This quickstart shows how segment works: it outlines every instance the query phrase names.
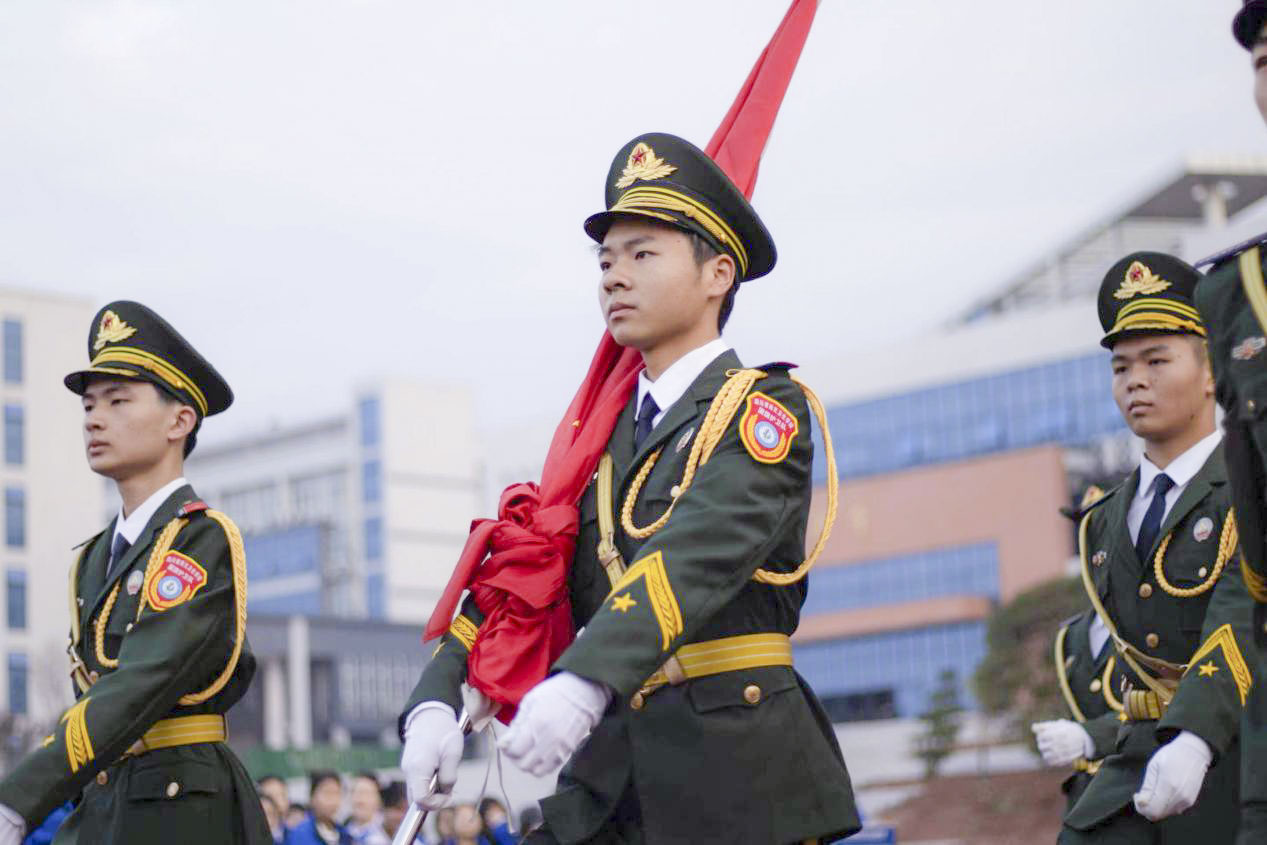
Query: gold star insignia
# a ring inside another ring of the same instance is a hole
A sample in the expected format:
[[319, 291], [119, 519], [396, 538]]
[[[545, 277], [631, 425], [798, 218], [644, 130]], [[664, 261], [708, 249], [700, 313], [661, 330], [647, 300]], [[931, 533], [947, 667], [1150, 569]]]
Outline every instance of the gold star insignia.
[[1203, 677], [1207, 677], [1211, 676], [1219, 670], [1219, 667], [1212, 661], [1211, 661], [1204, 664], [1199, 667], [1199, 675]]
[[637, 603], [627, 592], [613, 599], [612, 605], [612, 609], [621, 613], [626, 613], [630, 608], [635, 607]]

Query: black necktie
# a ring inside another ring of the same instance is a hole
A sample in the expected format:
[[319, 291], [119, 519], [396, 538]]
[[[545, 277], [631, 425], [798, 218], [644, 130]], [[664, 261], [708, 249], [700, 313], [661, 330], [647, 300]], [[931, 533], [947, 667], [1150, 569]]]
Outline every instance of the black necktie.
[[116, 566], [129, 549], [131, 544], [121, 533], [115, 535], [111, 551], [110, 563], [108, 567], [107, 578], [113, 575]]
[[1158, 536], [1166, 509], [1165, 500], [1166, 495], [1175, 485], [1174, 481], [1164, 473], [1157, 476], [1155, 480], [1153, 498], [1146, 512], [1137, 538], [1136, 549], [1139, 560], [1144, 563], [1148, 563], [1148, 556]]
[[636, 452], [641, 446], [654, 427], [654, 419], [660, 410], [649, 391], [641, 403], [636, 421], [634, 447]]

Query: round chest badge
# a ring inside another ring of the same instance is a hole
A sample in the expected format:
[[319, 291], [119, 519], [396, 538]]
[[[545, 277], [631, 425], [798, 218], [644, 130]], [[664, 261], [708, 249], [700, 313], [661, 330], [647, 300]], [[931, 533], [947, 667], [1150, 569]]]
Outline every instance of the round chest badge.
[[207, 573], [196, 561], [179, 552], [169, 552], [147, 586], [145, 599], [149, 606], [158, 611], [163, 611], [189, 600], [207, 582]]
[[144, 578], [143, 572], [135, 569], [129, 576], [126, 582], [126, 591], [129, 596], [135, 595], [140, 591]]
[[1209, 538], [1213, 533], [1214, 525], [1213, 520], [1207, 516], [1199, 519], [1195, 524], [1193, 528], [1193, 537], [1198, 542], [1203, 542]]
[[796, 417], [779, 402], [760, 392], [754, 392], [747, 397], [747, 405], [739, 424], [740, 437], [747, 451], [757, 461], [770, 464], [778, 463], [786, 458], [799, 427]]
[[1107, 559], [1107, 552], [1103, 550], [1099, 550], [1093, 555], [1091, 560], [1092, 564], [1098, 567], [1104, 564]]

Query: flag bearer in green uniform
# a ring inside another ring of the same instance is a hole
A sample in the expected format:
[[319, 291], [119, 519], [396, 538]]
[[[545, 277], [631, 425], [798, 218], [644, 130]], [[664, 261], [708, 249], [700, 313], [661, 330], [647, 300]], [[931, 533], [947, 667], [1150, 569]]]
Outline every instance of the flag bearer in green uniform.
[[[1254, 602], [1252, 626], [1261, 661], [1267, 650], [1267, 288], [1264, 284], [1264, 258], [1267, 254], [1267, 233], [1201, 262], [1212, 267], [1197, 289], [1197, 304], [1210, 333], [1210, 352], [1219, 403], [1223, 406], [1230, 494], [1239, 524], [1243, 575]], [[1241, 843], [1267, 842], [1267, 695], [1259, 684], [1254, 686], [1246, 706], [1243, 739]], [[1267, 0], [1246, 0], [1233, 25], [1234, 37], [1250, 54], [1255, 81], [1254, 92], [1260, 114], [1267, 119]]]
[[233, 393], [215, 369], [157, 314], [137, 302], [117, 301], [100, 310], [89, 331], [87, 367], [66, 377], [66, 386], [82, 397], [85, 445], [90, 468], [115, 482], [122, 504], [119, 515], [104, 531], [84, 543], [70, 572], [71, 666], [76, 700], [43, 743], [0, 782], [0, 844], [17, 843], [53, 809], [71, 799], [78, 803], [54, 842], [126, 845], [169, 843], [268, 843], [272, 841], [252, 782], [225, 743], [225, 713], [246, 691], [256, 667], [245, 638], [246, 572], [241, 536], [231, 519], [200, 501], [183, 476], [183, 465], [203, 418], [227, 409]]
[[1122, 706], [1115, 694], [1114, 685], [1121, 677], [1109, 638], [1108, 629], [1093, 610], [1087, 610], [1062, 624], [1056, 635], [1054, 651], [1056, 677], [1071, 718], [1037, 723], [1032, 726], [1043, 761], [1052, 766], [1072, 766], [1073, 770], [1062, 784], [1068, 810], [1072, 808], [1085, 790], [1104, 757], [1113, 752]]
[[[554, 673], [526, 695], [500, 747], [514, 763], [540, 776], [565, 763], [556, 793], [543, 801], [544, 826], [527, 843], [796, 843], [833, 840], [859, 829], [851, 785], [832, 727], [814, 694], [793, 668], [790, 641], [807, 591], [805, 541], [812, 485], [811, 404], [821, 408], [781, 363], [748, 370], [720, 335], [739, 283], [762, 277], [775, 265], [774, 242], [741, 193], [704, 152], [675, 136], [647, 133], [620, 150], [606, 179], [607, 209], [587, 219], [585, 230], [598, 244], [599, 300], [610, 332], [619, 344], [639, 350], [646, 367], [608, 442], [609, 457], [581, 498], [579, 535], [568, 576], [575, 627], [584, 629], [553, 667]], [[402, 765], [415, 798], [424, 795], [431, 775], [451, 783], [462, 746], [454, 715], [473, 637], [484, 617], [469, 598], [406, 705]]]
[[1078, 525], [1082, 576], [1089, 600], [1109, 630], [1125, 680], [1122, 692], [1123, 718], [1112, 755], [1106, 756], [1080, 799], [1065, 817], [1061, 843], [1233, 843], [1239, 826], [1239, 724], [1257, 656], [1249, 629], [1249, 598], [1236, 561], [1237, 525], [1229, 503], [1222, 449], [1214, 415], [1214, 385], [1206, 354], [1205, 328], [1190, 298], [1198, 277], [1193, 268], [1168, 255], [1144, 252], [1127, 256], [1110, 269], [1100, 291], [1099, 312], [1111, 358], [1114, 397], [1127, 424], [1145, 443], [1141, 466], [1088, 510]]

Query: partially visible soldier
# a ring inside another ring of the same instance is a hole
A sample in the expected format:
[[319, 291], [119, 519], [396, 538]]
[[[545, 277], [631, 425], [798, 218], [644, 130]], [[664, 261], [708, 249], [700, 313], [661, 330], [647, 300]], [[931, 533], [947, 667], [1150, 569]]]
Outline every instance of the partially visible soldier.
[[249, 777], [226, 745], [225, 712], [245, 694], [256, 667], [245, 638], [246, 570], [241, 537], [231, 519], [201, 502], [183, 476], [183, 466], [204, 417], [226, 410], [233, 393], [215, 369], [155, 312], [135, 302], [117, 301], [100, 310], [89, 331], [87, 368], [65, 377], [67, 388], [82, 396], [86, 456], [93, 471], [114, 481], [122, 503], [119, 516], [102, 532], [84, 543], [70, 572], [71, 671], [77, 702], [62, 715], [54, 731], [0, 783], [0, 845], [20, 842], [24, 833], [69, 799], [78, 804], [56, 836], [55, 844], [272, 843], [266, 820]]
[[1129, 428], [1145, 442], [1141, 466], [1088, 510], [1078, 524], [1082, 577], [1090, 603], [1107, 627], [1125, 677], [1122, 724], [1112, 754], [1105, 757], [1079, 800], [1065, 817], [1060, 843], [1148, 843], [1152, 845], [1233, 843], [1238, 829], [1239, 733], [1241, 711], [1253, 680], [1249, 668], [1257, 658], [1249, 628], [1249, 598], [1236, 561], [1236, 523], [1229, 504], [1220, 434], [1215, 425], [1213, 379], [1208, 364], [1204, 326], [1190, 298], [1198, 278], [1194, 269], [1172, 256], [1142, 251], [1125, 257], [1108, 271], [1099, 294], [1099, 315], [1106, 334], [1101, 343], [1112, 351], [1113, 396]]
[[[1267, 433], [1267, 295], [1264, 283], [1264, 249], [1267, 233], [1199, 263], [1212, 266], [1197, 290], [1197, 305], [1209, 329], [1211, 361], [1217, 385], [1216, 397], [1225, 410], [1226, 452], [1231, 495], [1240, 529], [1242, 573], [1255, 602], [1252, 627], [1261, 659], [1267, 647]], [[1259, 684], [1253, 688], [1246, 706], [1243, 734], [1242, 803], [1241, 843], [1267, 841], [1267, 695]], [[1234, 37], [1251, 55], [1255, 97], [1260, 114], [1267, 120], [1267, 0], [1246, 0], [1233, 22]]]
[[1052, 766], [1073, 766], [1073, 771], [1060, 786], [1066, 797], [1066, 810], [1072, 809], [1099, 768], [1101, 759], [1113, 752], [1123, 706], [1114, 694], [1115, 680], [1122, 678], [1113, 653], [1107, 628], [1094, 611], [1090, 609], [1064, 622], [1056, 634], [1054, 653], [1056, 675], [1070, 718], [1037, 723], [1032, 726], [1043, 761]]

